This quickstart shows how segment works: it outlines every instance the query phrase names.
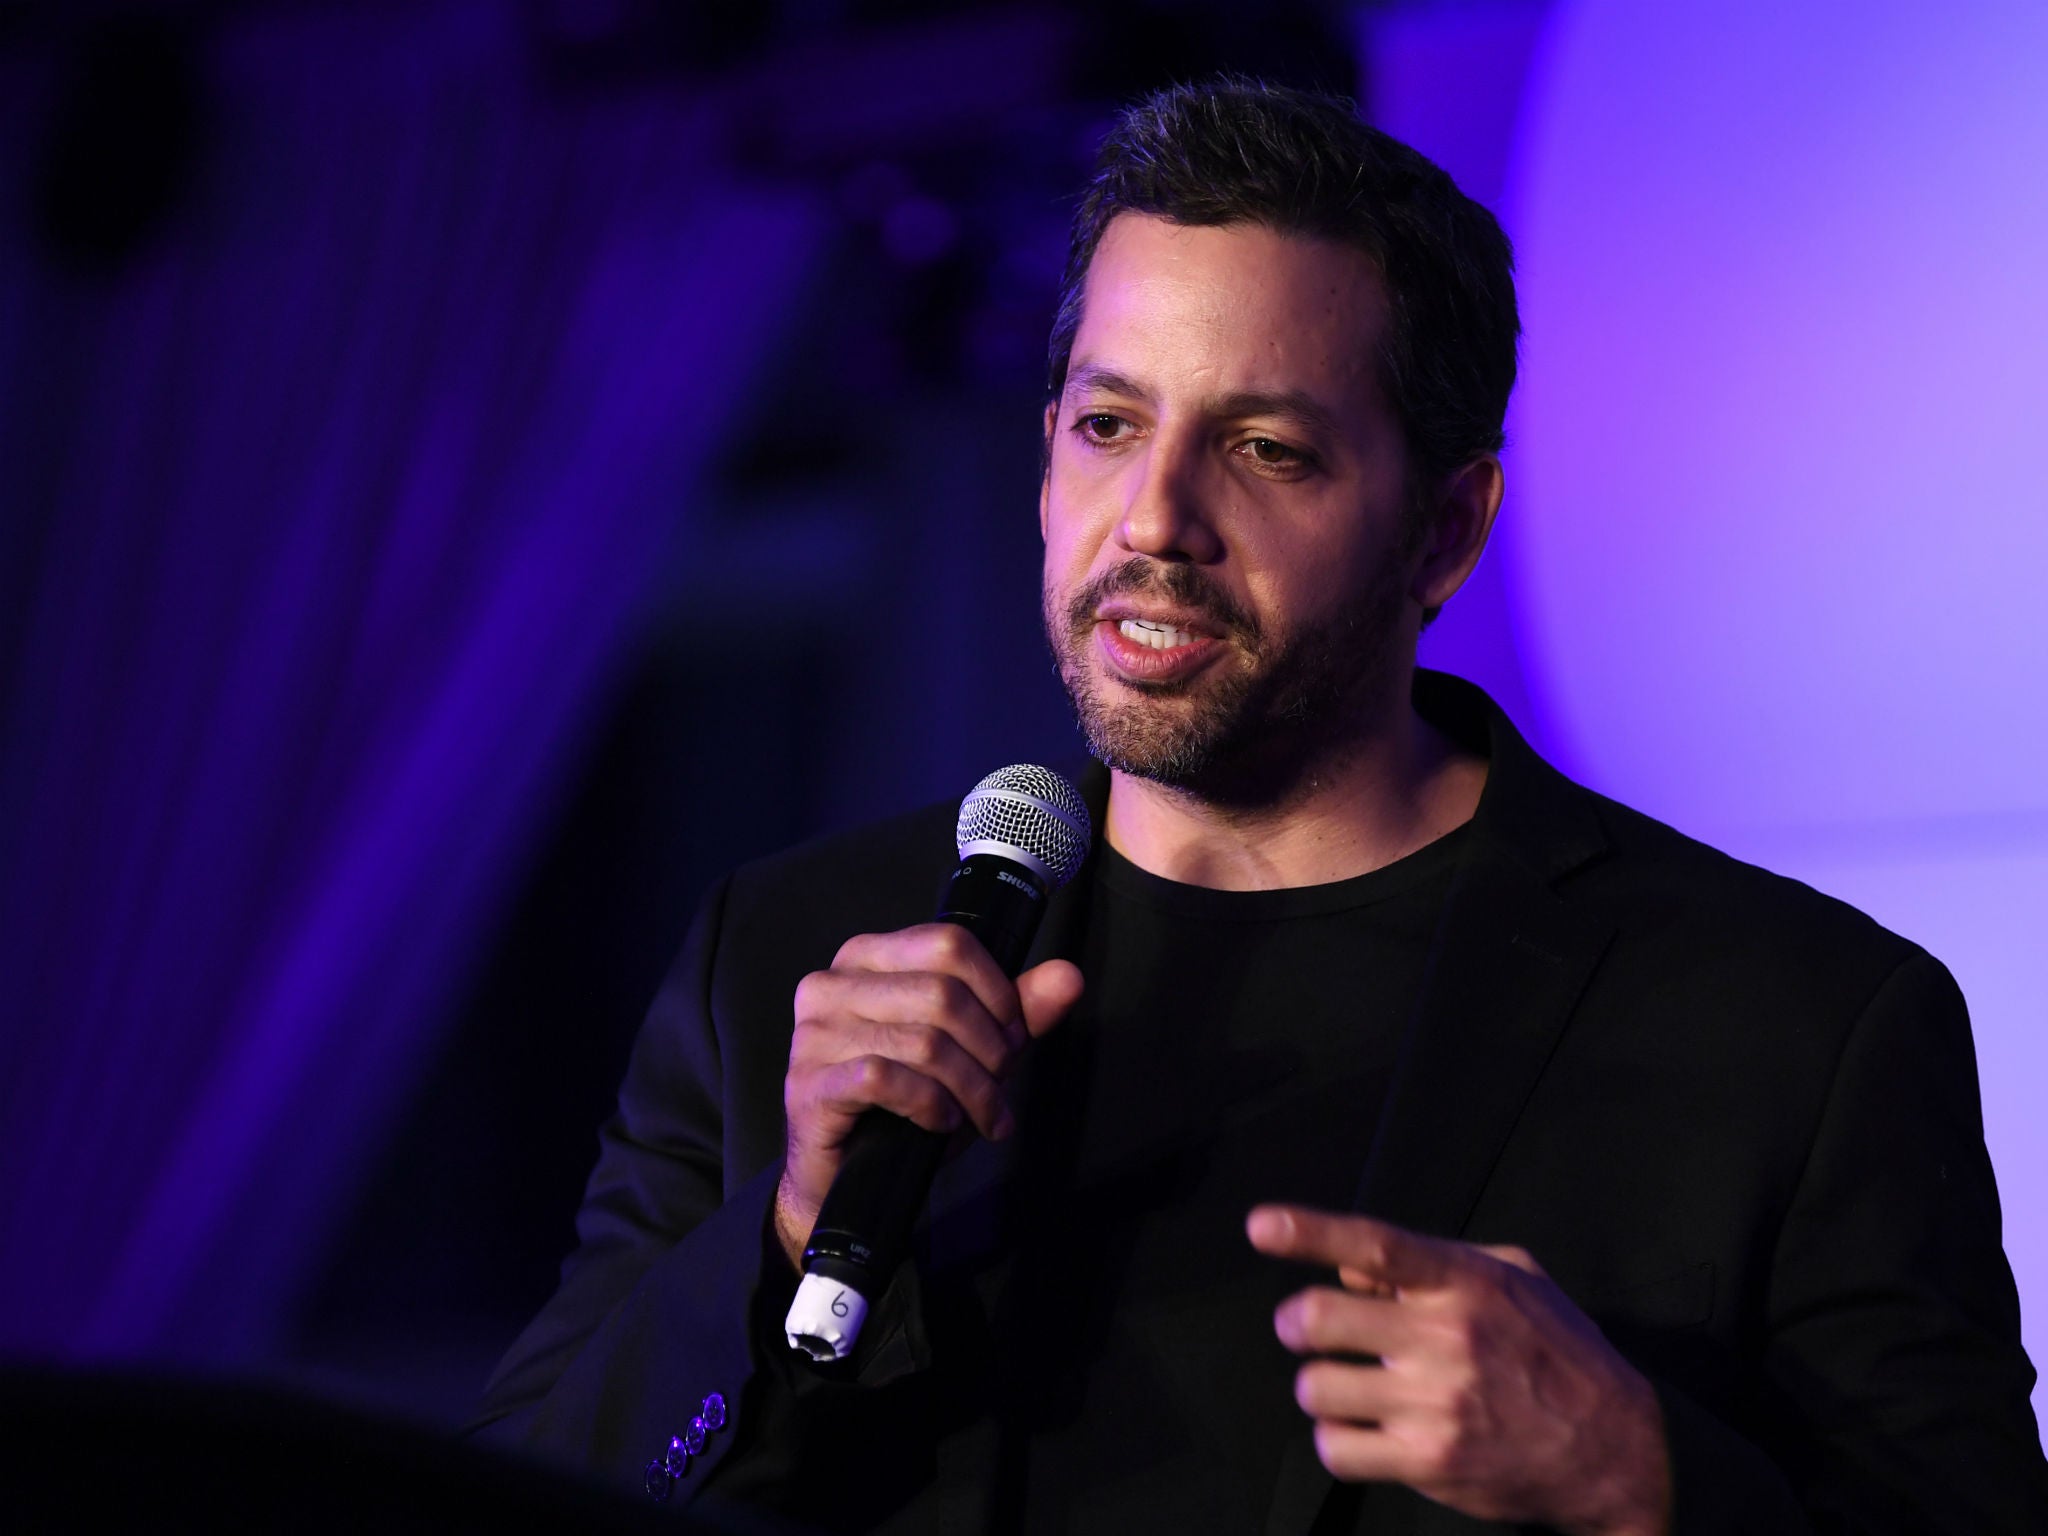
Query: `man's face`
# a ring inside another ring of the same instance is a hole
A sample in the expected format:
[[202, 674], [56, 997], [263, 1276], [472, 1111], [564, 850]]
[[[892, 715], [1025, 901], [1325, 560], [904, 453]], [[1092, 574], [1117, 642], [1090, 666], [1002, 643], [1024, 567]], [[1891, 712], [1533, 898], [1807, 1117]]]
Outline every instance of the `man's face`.
[[1062, 397], [1048, 412], [1049, 466], [1041, 497], [1046, 632], [1092, 749], [1113, 767], [1227, 803], [1261, 804], [1333, 761], [1397, 707], [1421, 612], [1408, 593], [1418, 540], [1407, 507], [1403, 437], [1378, 385], [1373, 362], [1387, 310], [1381, 282], [1364, 254], [1332, 242], [1282, 235], [1262, 226], [1191, 227], [1124, 213], [1104, 233], [1085, 281], [1084, 306]]

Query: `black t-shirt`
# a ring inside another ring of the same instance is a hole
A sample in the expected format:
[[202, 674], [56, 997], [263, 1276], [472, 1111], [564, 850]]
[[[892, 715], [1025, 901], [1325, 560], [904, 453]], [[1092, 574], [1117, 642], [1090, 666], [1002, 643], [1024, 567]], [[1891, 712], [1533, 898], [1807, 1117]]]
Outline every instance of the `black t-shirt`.
[[[1283, 1200], [1343, 1211], [1352, 1205], [1466, 832], [1461, 828], [1387, 867], [1338, 883], [1260, 892], [1217, 891], [1159, 879], [1104, 846], [1094, 862], [1082, 964], [1088, 990], [1074, 1014], [1034, 1048], [1014, 1182], [999, 1201], [969, 1205], [984, 1232], [946, 1235], [922, 1296], [930, 1344], [926, 1368], [871, 1388], [859, 1359], [817, 1370], [797, 1363], [779, 1336], [794, 1281], [771, 1235], [764, 1235], [764, 1288], [756, 1321], [766, 1371], [748, 1396], [746, 1453], [719, 1473], [731, 1503], [794, 1518], [802, 1529], [1031, 1533], [1262, 1530], [1288, 1441], [1311, 1438], [1291, 1391], [1296, 1362], [1274, 1338], [1271, 1315], [1283, 1297], [1327, 1274], [1276, 1262], [1250, 1249], [1243, 1222], [1254, 1204]], [[983, 1482], [947, 1480], [958, 1503], [938, 1509], [929, 1484], [937, 1468], [964, 1458], [988, 1474]], [[877, 1353], [911, 1347], [882, 1319], [903, 1310], [899, 1287], [869, 1323]]]
[[1043, 1205], [1061, 1230], [1037, 1235], [1072, 1255], [1074, 1282], [1033, 1312], [1050, 1325], [1033, 1361], [1025, 1526], [1030, 1532], [1245, 1531], [1262, 1528], [1287, 1440], [1310, 1435], [1291, 1393], [1296, 1362], [1273, 1337], [1273, 1309], [1311, 1275], [1256, 1254], [1243, 1235], [1246, 1212], [1263, 1201], [1288, 1201], [1344, 1211], [1352, 1204], [1464, 835], [1461, 829], [1382, 869], [1328, 885], [1255, 892], [1216, 891], [1154, 877], [1105, 847], [1096, 864], [1083, 969], [1089, 992], [1062, 1029], [1072, 1061], [1063, 1086], [1078, 1117], [1058, 1190]]

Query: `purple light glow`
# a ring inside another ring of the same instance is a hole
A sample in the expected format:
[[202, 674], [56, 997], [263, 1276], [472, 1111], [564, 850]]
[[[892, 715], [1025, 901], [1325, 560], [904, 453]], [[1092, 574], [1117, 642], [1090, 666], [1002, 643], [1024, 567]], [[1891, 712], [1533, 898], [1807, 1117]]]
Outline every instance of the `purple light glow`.
[[1643, 5], [1586, 0], [1556, 5], [1529, 82], [1510, 195], [1528, 333], [1509, 498], [1518, 525], [1508, 569], [1531, 685], [1562, 763], [1596, 786], [1738, 853], [1847, 898], [1948, 961], [1972, 1003], [1987, 1122], [2034, 1359], [2048, 1359], [2048, 1146], [2032, 1105], [2048, 1087], [2048, 982], [2037, 959], [2048, 918], [2047, 614], [2037, 589], [2048, 562], [2048, 498], [2029, 460], [2048, 412], [2048, 290], [2039, 277], [2048, 238], [2048, 11], [2029, 0], [1938, 10], [1906, 3]]
[[[23, 505], [24, 526], [43, 526], [0, 741], [0, 973], [12, 1014], [0, 1037], [0, 1249], [17, 1257], [0, 1285], [0, 1352], [243, 1364], [274, 1345], [380, 1137], [428, 1063], [479, 941], [495, 924], [665, 569], [682, 552], [693, 484], [779, 337], [821, 238], [812, 199], [737, 187], [700, 153], [685, 104], [549, 105], [521, 89], [509, 13], [457, 5], [402, 22], [335, 12], [267, 18], [230, 31], [207, 62], [223, 127], [203, 191], [164, 238], [87, 295], [22, 237], [0, 242], [0, 285], [35, 322], [0, 331], [0, 387], [55, 404], [0, 416], [0, 483], [44, 490]], [[20, 174], [34, 138], [0, 136], [0, 170]]]

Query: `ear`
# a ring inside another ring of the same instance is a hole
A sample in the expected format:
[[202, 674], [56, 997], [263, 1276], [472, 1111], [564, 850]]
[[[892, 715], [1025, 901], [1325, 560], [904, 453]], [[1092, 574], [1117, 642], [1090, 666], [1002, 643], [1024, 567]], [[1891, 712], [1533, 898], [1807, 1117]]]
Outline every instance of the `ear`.
[[1047, 533], [1051, 458], [1058, 413], [1058, 402], [1054, 400], [1047, 403], [1044, 409], [1042, 427], [1042, 470], [1039, 503], [1039, 516], [1042, 541]]
[[1438, 483], [1432, 499], [1430, 531], [1420, 564], [1410, 584], [1409, 595], [1426, 613], [1440, 607], [1461, 588], [1476, 566], [1487, 543], [1504, 492], [1504, 477], [1498, 458], [1488, 454], [1465, 465]]

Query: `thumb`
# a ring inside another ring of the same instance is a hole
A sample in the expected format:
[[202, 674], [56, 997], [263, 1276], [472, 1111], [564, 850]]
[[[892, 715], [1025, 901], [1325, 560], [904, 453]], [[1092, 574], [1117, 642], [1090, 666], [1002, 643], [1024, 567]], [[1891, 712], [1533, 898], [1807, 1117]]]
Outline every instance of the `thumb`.
[[1546, 1271], [1526, 1249], [1516, 1245], [1479, 1245], [1481, 1251], [1510, 1266], [1543, 1278], [1549, 1278]]
[[1084, 991], [1082, 973], [1071, 961], [1052, 958], [1017, 976], [1016, 985], [1028, 1035], [1035, 1040], [1050, 1031], [1072, 1008]]

